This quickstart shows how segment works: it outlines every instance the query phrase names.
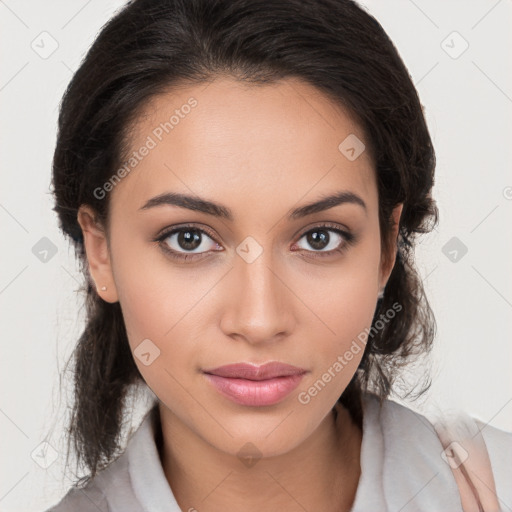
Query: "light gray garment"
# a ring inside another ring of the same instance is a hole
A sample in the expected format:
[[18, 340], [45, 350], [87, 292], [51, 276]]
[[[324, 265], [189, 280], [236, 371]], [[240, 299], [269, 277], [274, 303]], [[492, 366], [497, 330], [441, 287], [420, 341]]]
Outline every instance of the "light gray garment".
[[[386, 400], [380, 409], [378, 399], [371, 395], [363, 397], [363, 433], [361, 451], [361, 475], [352, 512], [426, 512], [439, 511], [462, 512], [460, 497], [451, 469], [441, 456], [443, 449], [432, 425], [426, 417], [390, 400]], [[130, 439], [125, 452], [107, 468], [100, 472], [84, 489], [72, 488], [61, 501], [46, 512], [182, 512], [177, 503], [163, 471], [154, 437], [157, 426], [153, 408], [145, 417], [141, 425]], [[487, 425], [482, 431], [489, 453], [500, 503], [503, 510], [512, 510], [512, 434]]]

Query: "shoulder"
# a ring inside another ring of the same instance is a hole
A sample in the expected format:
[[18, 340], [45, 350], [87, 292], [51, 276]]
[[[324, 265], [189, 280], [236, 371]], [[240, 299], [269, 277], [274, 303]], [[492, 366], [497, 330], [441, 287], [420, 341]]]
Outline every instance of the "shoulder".
[[107, 467], [99, 472], [83, 487], [72, 486], [61, 501], [45, 512], [141, 512], [140, 504], [133, 492], [133, 486], [128, 468], [129, 454], [128, 449]]
[[383, 401], [382, 405], [374, 404], [377, 408], [386, 452], [387, 463], [405, 466], [410, 463], [409, 470], [414, 467], [416, 473], [425, 476], [435, 474], [446, 482], [452, 483], [452, 476], [450, 467], [445, 461], [443, 457], [444, 448], [438, 436], [433, 422], [424, 415], [400, 403], [388, 399]]
[[502, 506], [506, 504], [506, 508], [512, 508], [512, 487], [510, 483], [512, 482], [512, 432], [505, 431], [484, 423], [479, 420], [475, 420], [484, 439], [488, 452], [496, 486], [497, 495]]
[[105, 468], [100, 470], [84, 487], [72, 486], [61, 501], [45, 512], [124, 512], [141, 511], [136, 507], [138, 503], [133, 495], [132, 484], [128, 469], [129, 450], [126, 450]]
[[94, 480], [83, 488], [75, 486], [68, 490], [65, 496], [55, 505], [45, 511], [46, 512], [72, 512], [76, 511], [85, 512], [110, 512], [106, 497]]
[[[73, 486], [58, 503], [45, 512], [143, 512], [144, 508], [141, 503], [135, 487], [140, 486], [140, 482], [134, 482], [133, 474], [140, 479], [141, 475], [154, 472], [154, 466], [158, 464], [158, 458], [154, 444], [154, 422], [157, 409], [153, 407], [146, 415], [138, 428], [131, 432], [126, 446], [123, 452], [106, 467], [100, 471], [83, 487]], [[148, 451], [154, 454], [153, 458], [142, 460]], [[142, 467], [137, 467], [141, 460]]]
[[431, 422], [423, 415], [390, 399], [381, 400], [373, 394], [364, 394], [363, 399], [363, 436], [361, 450], [361, 479], [354, 511], [381, 510], [384, 505], [386, 510], [399, 510], [403, 512], [425, 512], [435, 510], [450, 510], [454, 512], [462, 510], [459, 492], [450, 467], [442, 460], [443, 447]]
[[[427, 456], [427, 460], [435, 466], [441, 463], [445, 464], [441, 456], [443, 448], [432, 421], [424, 415], [391, 399], [385, 399], [381, 401], [375, 395], [368, 395], [365, 399], [365, 412], [367, 419], [379, 424], [383, 440], [388, 451], [387, 456], [394, 458]], [[393, 453], [389, 450], [393, 448]]]
[[134, 493], [129, 468], [130, 448], [123, 453], [108, 466], [99, 472], [83, 487], [73, 486], [62, 499], [61, 501], [45, 512], [143, 512], [139, 502]]
[[439, 424], [449, 425], [453, 441], [460, 440], [464, 447], [466, 440], [475, 438], [481, 434], [485, 443], [494, 478], [498, 500], [509, 507], [512, 507], [512, 488], [509, 484], [512, 480], [512, 432], [507, 432], [485, 424], [465, 413], [460, 413], [450, 421], [442, 416], [427, 416], [397, 402], [387, 399], [380, 403], [378, 398], [370, 395], [365, 401], [365, 411], [374, 422], [378, 422], [381, 431], [384, 466], [389, 471], [393, 471], [395, 475], [402, 474], [408, 483], [404, 485], [389, 482], [388, 486], [395, 494], [399, 488], [406, 487], [408, 493], [423, 487], [422, 494], [426, 494], [435, 488], [446, 496], [453, 494], [455, 503], [459, 500], [458, 488], [451, 468], [446, 456], [445, 449], [436, 431]]
[[404, 512], [425, 512], [435, 510], [450, 510], [454, 512], [462, 510], [458, 488], [450, 467], [442, 458], [443, 447], [431, 422], [423, 415], [388, 398], [381, 401], [376, 395], [365, 394], [363, 398], [363, 433], [361, 451], [361, 478], [354, 512], [380, 509], [384, 506], [386, 510], [400, 510]]
[[433, 420], [439, 433], [443, 439], [443, 443], [451, 457], [450, 464], [456, 468], [463, 464], [467, 474], [482, 499], [487, 495], [489, 500], [498, 500], [508, 508], [512, 507], [512, 488], [510, 484], [512, 480], [512, 433], [494, 427], [462, 411], [457, 411], [456, 414], [438, 415]]

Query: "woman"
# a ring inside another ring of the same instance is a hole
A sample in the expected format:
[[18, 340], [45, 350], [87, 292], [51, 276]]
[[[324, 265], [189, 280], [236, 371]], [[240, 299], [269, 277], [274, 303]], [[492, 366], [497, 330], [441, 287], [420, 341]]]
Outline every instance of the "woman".
[[[87, 324], [75, 350], [76, 380], [69, 439], [88, 474], [51, 510], [154, 511], [270, 511], [469, 510], [468, 485], [475, 504], [485, 510], [499, 510], [498, 502], [512, 503], [506, 479], [512, 475], [503, 454], [510, 454], [512, 435], [489, 426], [462, 438], [436, 429], [426, 418], [388, 399], [403, 366], [430, 351], [436, 325], [413, 261], [416, 235], [430, 231], [438, 219], [432, 194], [435, 155], [416, 90], [399, 55], [379, 23], [351, 0], [323, 0], [134, 0], [119, 12], [102, 30], [69, 85], [61, 106], [53, 172], [53, 187], [62, 231], [73, 240], [86, 278]], [[126, 404], [130, 391], [140, 384], [154, 392], [154, 403], [125, 448], [121, 443], [122, 428], [132, 412]], [[483, 437], [489, 450], [492, 473], [476, 473], [469, 464], [479, 456], [469, 441]]]

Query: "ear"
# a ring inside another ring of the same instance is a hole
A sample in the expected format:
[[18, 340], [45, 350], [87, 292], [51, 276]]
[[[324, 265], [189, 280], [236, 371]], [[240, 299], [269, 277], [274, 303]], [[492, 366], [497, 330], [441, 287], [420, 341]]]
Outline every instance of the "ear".
[[[106, 234], [104, 228], [100, 223], [96, 221], [96, 216], [94, 211], [89, 205], [80, 205], [77, 218], [83, 232], [84, 244], [88, 262], [89, 273], [95, 284], [98, 295], [107, 302], [114, 303], [118, 301], [118, 296], [116, 287], [114, 282], [110, 256]], [[106, 286], [106, 290], [101, 289]]]
[[396, 259], [397, 237], [398, 239], [399, 223], [403, 207], [403, 203], [401, 203], [394, 208], [391, 215], [392, 225], [391, 233], [389, 233], [389, 243], [383, 249], [381, 256], [381, 260], [379, 290], [383, 290], [386, 285], [395, 263]]

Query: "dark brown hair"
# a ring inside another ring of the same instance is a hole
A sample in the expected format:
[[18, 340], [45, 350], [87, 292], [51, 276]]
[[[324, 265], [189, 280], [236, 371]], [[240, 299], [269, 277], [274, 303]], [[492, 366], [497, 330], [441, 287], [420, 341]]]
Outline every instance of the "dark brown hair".
[[[353, 0], [133, 0], [120, 10], [102, 29], [67, 88], [60, 107], [57, 142], [54, 155], [52, 186], [61, 229], [72, 240], [83, 272], [87, 315], [85, 328], [74, 350], [74, 398], [68, 433], [79, 461], [89, 470], [82, 484], [113, 460], [118, 450], [128, 390], [142, 379], [131, 354], [119, 303], [110, 304], [100, 299], [89, 277], [81, 230], [76, 218], [80, 204], [93, 206], [99, 222], [108, 227], [109, 197], [100, 199], [93, 193], [119, 169], [127, 150], [130, 131], [138, 115], [150, 99], [176, 85], [210, 81], [223, 74], [248, 83], [263, 84], [291, 76], [308, 82], [349, 111], [365, 133], [365, 141], [374, 161], [379, 197], [379, 221], [384, 252], [396, 251], [397, 258], [383, 297], [378, 301], [372, 326], [398, 302], [401, 312], [379, 329], [372, 330], [359, 368], [340, 400], [360, 423], [360, 393], [373, 392], [383, 399], [388, 397], [403, 365], [429, 352], [435, 333], [435, 321], [414, 264], [414, 242], [416, 234], [429, 232], [437, 222], [437, 209], [431, 195], [434, 177], [435, 155], [417, 92], [401, 58], [380, 24]], [[403, 202], [398, 241], [390, 239], [392, 208]]]

